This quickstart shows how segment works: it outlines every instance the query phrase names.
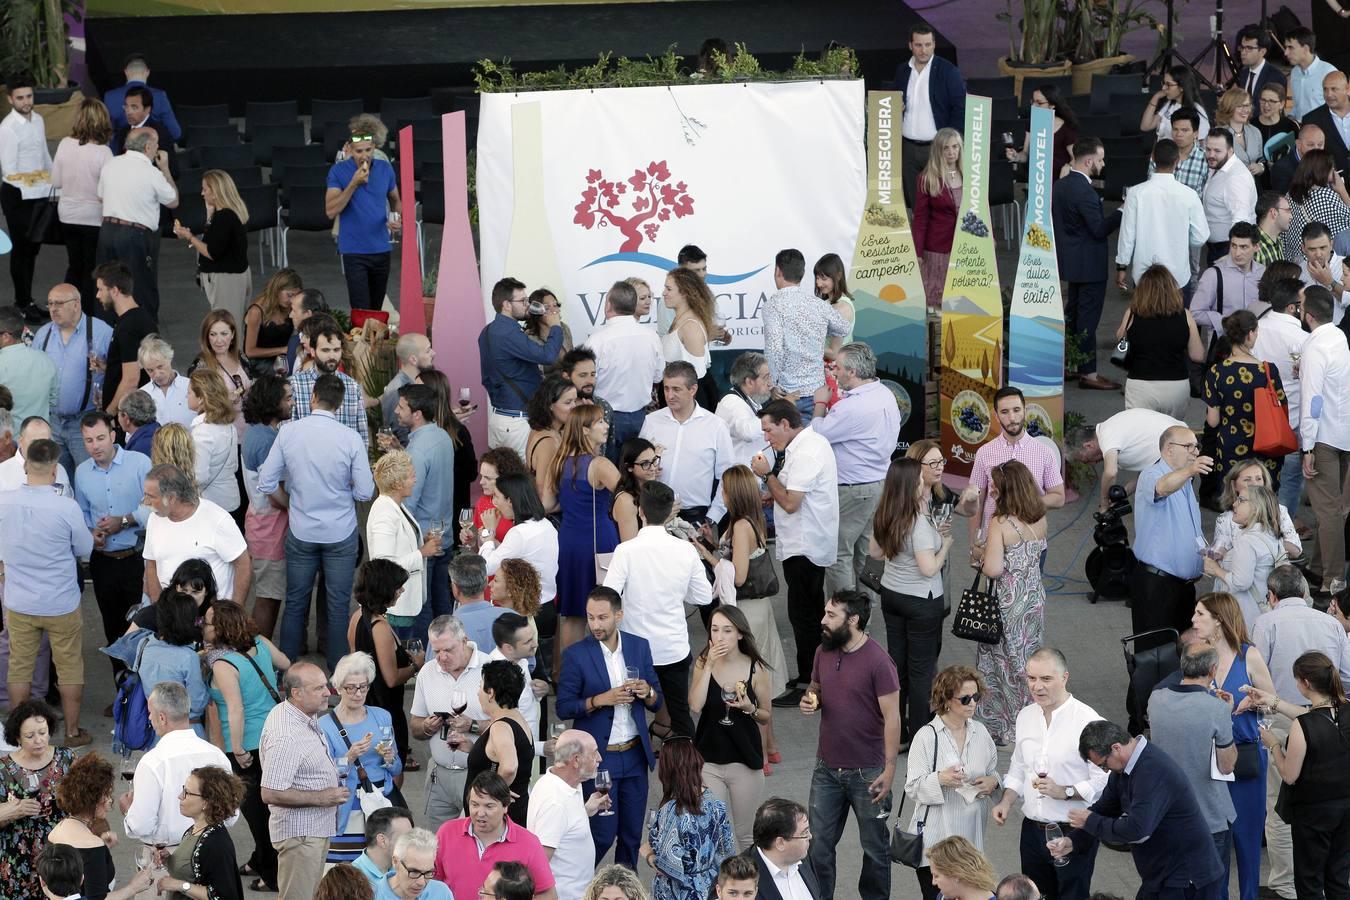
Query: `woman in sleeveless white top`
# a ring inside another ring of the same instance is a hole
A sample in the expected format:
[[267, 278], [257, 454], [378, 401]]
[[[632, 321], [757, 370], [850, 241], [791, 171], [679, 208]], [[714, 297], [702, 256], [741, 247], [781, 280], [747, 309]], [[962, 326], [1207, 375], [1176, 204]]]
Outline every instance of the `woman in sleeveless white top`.
[[663, 302], [675, 315], [668, 331], [662, 338], [661, 343], [664, 357], [667, 362], [685, 361], [693, 365], [699, 378], [706, 374], [711, 360], [708, 338], [708, 326], [712, 321], [715, 302], [711, 292], [701, 278], [686, 269], [677, 268], [668, 272], [663, 293]]

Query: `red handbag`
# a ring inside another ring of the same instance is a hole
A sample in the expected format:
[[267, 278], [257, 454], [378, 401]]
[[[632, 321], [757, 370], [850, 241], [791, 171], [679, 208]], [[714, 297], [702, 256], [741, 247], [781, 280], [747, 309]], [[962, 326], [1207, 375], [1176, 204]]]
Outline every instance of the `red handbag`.
[[1253, 399], [1255, 416], [1254, 453], [1269, 457], [1281, 457], [1295, 451], [1298, 447], [1298, 441], [1289, 423], [1287, 408], [1280, 401], [1273, 385], [1268, 363], [1263, 362], [1262, 367], [1267, 379], [1266, 385], [1255, 389]]

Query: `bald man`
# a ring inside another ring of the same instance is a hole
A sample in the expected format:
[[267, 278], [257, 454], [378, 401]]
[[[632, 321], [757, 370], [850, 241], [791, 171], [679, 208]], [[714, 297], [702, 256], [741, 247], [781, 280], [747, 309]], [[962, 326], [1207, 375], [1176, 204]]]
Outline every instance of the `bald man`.
[[72, 283], [60, 283], [48, 292], [48, 309], [52, 320], [36, 331], [32, 346], [46, 354], [56, 368], [58, 375], [58, 399], [51, 412], [52, 438], [62, 447], [61, 463], [67, 471], [74, 471], [87, 457], [79, 424], [83, 414], [94, 409], [99, 399], [112, 331], [111, 327], [100, 318], [91, 317], [83, 311], [81, 291]]
[[539, 838], [555, 878], [558, 900], [580, 900], [594, 872], [595, 849], [588, 818], [610, 807], [609, 796], [594, 792], [583, 802], [582, 783], [594, 778], [602, 759], [595, 738], [584, 730], [572, 729], [563, 732], [554, 742], [553, 764], [531, 789], [526, 828]]
[[1325, 137], [1325, 148], [1332, 153], [1336, 167], [1344, 177], [1347, 164], [1350, 159], [1350, 96], [1347, 92], [1347, 77], [1344, 72], [1333, 71], [1323, 76], [1322, 91], [1325, 103], [1307, 113], [1302, 124], [1319, 126]]
[[153, 128], [132, 128], [125, 141], [125, 152], [108, 161], [100, 171], [97, 192], [102, 204], [102, 224], [99, 232], [96, 261], [100, 264], [116, 260], [123, 262], [131, 272], [136, 300], [154, 319], [158, 317], [159, 299], [157, 280], [160, 237], [165, 208], [177, 208], [178, 198], [169, 152], [171, 144], [161, 148], [159, 134]]
[[1324, 149], [1326, 140], [1324, 130], [1318, 125], [1304, 123], [1296, 138], [1293, 150], [1280, 157], [1271, 168], [1270, 172], [1272, 188], [1281, 194], [1287, 193], [1299, 163], [1304, 155], [1313, 149]]

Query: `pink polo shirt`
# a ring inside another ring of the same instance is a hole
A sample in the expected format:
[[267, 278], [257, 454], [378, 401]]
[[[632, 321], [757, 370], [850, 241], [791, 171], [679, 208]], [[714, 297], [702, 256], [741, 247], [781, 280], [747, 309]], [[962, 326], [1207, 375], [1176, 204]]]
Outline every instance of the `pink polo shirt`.
[[988, 495], [991, 470], [1004, 462], [1015, 459], [1028, 468], [1042, 495], [1064, 482], [1054, 453], [1042, 442], [1024, 432], [1016, 442], [1009, 441], [1005, 433], [1002, 432], [977, 450], [969, 484], [978, 488], [985, 500], [981, 523], [986, 530], [994, 512], [995, 503]]
[[437, 832], [436, 879], [447, 884], [456, 898], [475, 898], [487, 875], [498, 861], [511, 861], [523, 863], [530, 872], [537, 893], [549, 890], [555, 883], [549, 862], [537, 837], [531, 832], [507, 818], [505, 831], [499, 840], [484, 847], [471, 830], [469, 817], [446, 821]]

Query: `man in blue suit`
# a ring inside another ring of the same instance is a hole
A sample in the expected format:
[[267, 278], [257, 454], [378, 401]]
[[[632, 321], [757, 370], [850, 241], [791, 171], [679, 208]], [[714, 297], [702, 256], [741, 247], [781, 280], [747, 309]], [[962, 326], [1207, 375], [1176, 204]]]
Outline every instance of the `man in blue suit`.
[[103, 100], [109, 112], [114, 131], [127, 127], [128, 123], [123, 107], [126, 91], [132, 87], [144, 87], [152, 93], [153, 101], [150, 118], [152, 125], [160, 125], [172, 139], [171, 143], [161, 145], [163, 149], [172, 150], [172, 142], [181, 141], [183, 134], [166, 93], [162, 90], [148, 85], [150, 68], [144, 55], [138, 53], [128, 56], [124, 64], [125, 85], [111, 89], [105, 94]]
[[1192, 787], [1177, 763], [1142, 736], [1133, 737], [1118, 725], [1103, 719], [1085, 725], [1079, 737], [1079, 752], [1083, 759], [1111, 772], [1102, 796], [1087, 809], [1069, 809], [1065, 816], [1074, 828], [1048, 848], [1056, 858], [1083, 849], [1094, 840], [1129, 846], [1142, 885], [1136, 897], [1160, 900], [1217, 900], [1227, 879]]
[[[591, 816], [590, 823], [598, 864], [618, 836], [614, 862], [636, 869], [648, 792], [649, 772], [656, 764], [647, 729], [647, 714], [660, 708], [662, 699], [647, 640], [618, 630], [623, 617], [622, 601], [618, 591], [600, 585], [589, 593], [586, 609], [589, 636], [564, 651], [557, 693], [558, 719], [573, 719], [573, 727], [594, 736], [602, 756], [600, 768], [609, 772], [612, 780], [610, 798], [615, 814]], [[584, 788], [587, 798], [594, 790], [593, 780]], [[636, 679], [628, 679], [628, 670], [637, 670]]]
[[950, 127], [961, 133], [964, 127], [966, 93], [964, 81], [956, 66], [935, 54], [936, 48], [933, 28], [921, 20], [911, 26], [909, 40], [911, 59], [896, 68], [895, 88], [904, 95], [902, 174], [906, 202], [912, 209], [916, 178], [927, 164], [933, 140], [938, 130]]
[[1067, 283], [1065, 298], [1065, 326], [1068, 333], [1078, 335], [1078, 348], [1087, 357], [1076, 373], [1066, 373], [1067, 377], [1078, 379], [1080, 387], [1095, 390], [1116, 390], [1120, 385], [1097, 374], [1096, 332], [1103, 308], [1108, 272], [1108, 237], [1120, 226], [1121, 214], [1119, 209], [1109, 217], [1105, 216], [1102, 202], [1091, 182], [1102, 174], [1105, 166], [1104, 146], [1098, 137], [1084, 137], [1073, 144], [1071, 170], [1052, 188], [1052, 210], [1060, 279]]

